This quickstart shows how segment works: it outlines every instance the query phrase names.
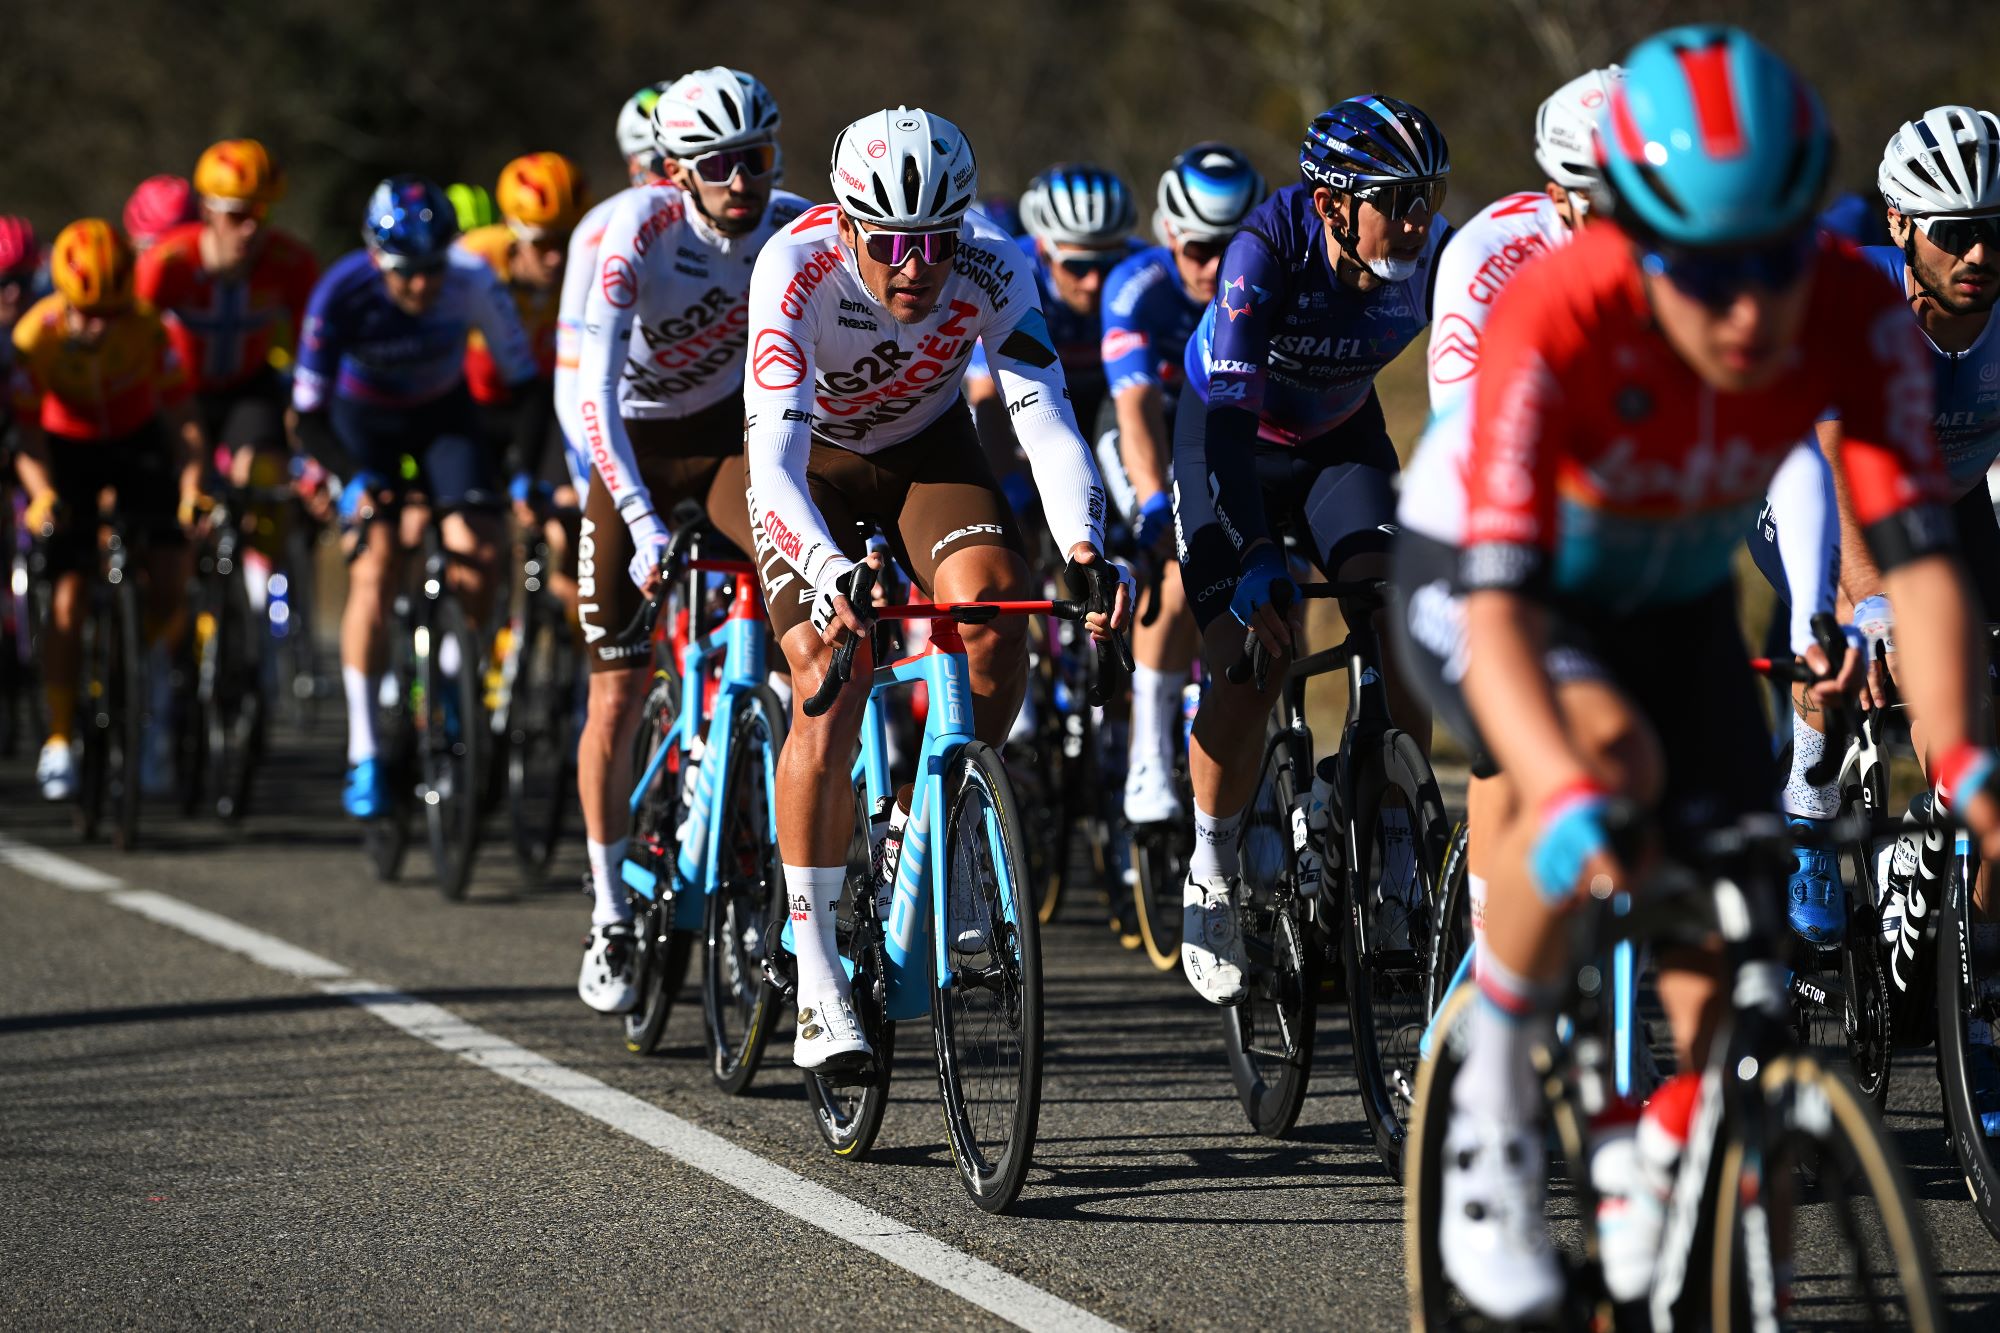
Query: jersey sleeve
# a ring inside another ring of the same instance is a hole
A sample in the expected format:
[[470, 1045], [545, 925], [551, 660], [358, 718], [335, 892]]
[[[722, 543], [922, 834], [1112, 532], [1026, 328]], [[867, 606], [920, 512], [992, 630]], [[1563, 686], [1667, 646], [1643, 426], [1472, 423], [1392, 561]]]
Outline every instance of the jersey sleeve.
[[1774, 474], [1766, 496], [1774, 522], [1777, 546], [1787, 585], [1790, 611], [1789, 638], [1792, 651], [1802, 656], [1815, 640], [1810, 622], [1815, 614], [1834, 611], [1839, 559], [1840, 523], [1831, 470], [1814, 437], [1810, 436], [1793, 447]]
[[1211, 352], [1208, 367], [1208, 400], [1212, 410], [1217, 406], [1242, 409], [1254, 415], [1261, 413], [1265, 389], [1272, 318], [1284, 298], [1284, 273], [1281, 264], [1259, 235], [1243, 230], [1231, 241], [1219, 271]]
[[299, 347], [303, 323], [310, 300], [320, 274], [318, 263], [311, 251], [301, 242], [294, 242], [290, 247], [290, 253], [280, 288], [280, 297], [286, 314], [286, 322], [277, 341], [285, 356], [295, 358]]
[[1434, 265], [1431, 307], [1431, 332], [1427, 352], [1427, 379], [1431, 416], [1440, 417], [1469, 400], [1478, 373], [1484, 324], [1490, 307], [1472, 297], [1473, 279], [1483, 259], [1478, 247], [1467, 243], [1461, 235], [1456, 244], [1443, 247]]
[[454, 253], [452, 262], [466, 277], [470, 291], [469, 321], [484, 337], [489, 353], [508, 384], [516, 389], [540, 379], [540, 374], [530, 341], [512, 297], [489, 262], [480, 256]]
[[1109, 391], [1114, 397], [1131, 387], [1160, 387], [1159, 358], [1152, 346], [1144, 309], [1151, 284], [1161, 278], [1143, 257], [1126, 261], [1111, 273], [1103, 292], [1100, 355]]
[[337, 320], [336, 307], [342, 269], [337, 266], [319, 279], [312, 292], [302, 325], [298, 357], [293, 376], [293, 407], [303, 414], [325, 409], [337, 379], [342, 353], [342, 339]]
[[1955, 532], [1948, 506], [1948, 486], [1933, 434], [1935, 383], [1918, 327], [1887, 286], [1869, 274], [1866, 282], [1854, 281], [1850, 305], [1862, 321], [1862, 336], [1836, 337], [1836, 355], [1844, 360], [1834, 381], [1841, 428], [1837, 462], [1845, 472], [1856, 519], [1879, 565], [1884, 570], [1955, 545]]
[[1017, 439], [1029, 461], [1051, 535], [1064, 553], [1081, 542], [1103, 551], [1104, 487], [1091, 453], [1078, 429], [1064, 373], [1025, 264], [1016, 266], [1004, 310], [1017, 312], [1009, 326], [982, 334], [982, 342], [992, 342], [991, 362]]
[[182, 359], [164, 325], [156, 315], [145, 314], [149, 327], [147, 335], [152, 344], [155, 390], [161, 404], [167, 407], [176, 407], [188, 401], [193, 394], [193, 384]]
[[615, 207], [601, 237], [592, 274], [583, 297], [578, 331], [575, 412], [581, 443], [591, 467], [628, 523], [652, 510], [652, 498], [641, 477], [630, 437], [619, 411], [618, 388], [635, 319], [639, 291], [637, 234], [651, 211], [639, 197]]
[[1544, 312], [1548, 298], [1536, 288], [1516, 283], [1503, 293], [1488, 324], [1482, 366], [1473, 391], [1465, 531], [1459, 581], [1467, 590], [1502, 589], [1534, 594], [1545, 590], [1558, 535], [1556, 482], [1567, 435], [1561, 380], [1563, 350]]

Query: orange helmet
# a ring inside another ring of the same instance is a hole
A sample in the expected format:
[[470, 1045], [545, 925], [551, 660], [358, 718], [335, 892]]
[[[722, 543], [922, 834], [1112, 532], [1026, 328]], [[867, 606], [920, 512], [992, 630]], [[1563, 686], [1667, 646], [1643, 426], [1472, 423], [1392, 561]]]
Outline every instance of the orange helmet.
[[540, 235], [559, 235], [573, 229], [587, 206], [587, 190], [581, 169], [564, 155], [552, 152], [539, 152], [521, 156], [508, 163], [500, 175], [495, 197], [500, 213], [513, 227]]
[[264, 146], [255, 139], [224, 140], [211, 146], [201, 155], [195, 170], [193, 181], [196, 192], [206, 199], [252, 207], [266, 207], [283, 196], [284, 178]]
[[105, 218], [86, 218], [71, 223], [57, 235], [50, 257], [51, 278], [58, 292], [74, 306], [87, 313], [108, 313], [130, 306], [133, 296], [134, 252], [125, 237]]

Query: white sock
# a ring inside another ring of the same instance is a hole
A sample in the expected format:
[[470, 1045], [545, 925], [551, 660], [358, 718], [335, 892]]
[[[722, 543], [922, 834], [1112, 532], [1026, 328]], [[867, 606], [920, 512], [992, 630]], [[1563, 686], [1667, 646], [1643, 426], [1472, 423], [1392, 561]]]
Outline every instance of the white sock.
[[1793, 747], [1791, 772], [1783, 793], [1782, 806], [1786, 814], [1825, 821], [1835, 818], [1839, 812], [1840, 798], [1837, 779], [1823, 786], [1814, 786], [1807, 781], [1806, 773], [1819, 762], [1825, 751], [1824, 735], [1800, 721], [1792, 729]]
[[1533, 1122], [1540, 1112], [1540, 1095], [1530, 1053], [1546, 1027], [1554, 998], [1551, 987], [1521, 978], [1489, 954], [1479, 981], [1480, 995], [1468, 1020], [1472, 1025], [1466, 1058], [1451, 1089], [1454, 1110], [1490, 1122], [1522, 1127]]
[[346, 703], [348, 727], [347, 761], [350, 766], [374, 758], [378, 752], [374, 725], [375, 687], [364, 670], [342, 663], [341, 674]]
[[587, 856], [592, 879], [594, 901], [591, 920], [594, 927], [632, 920], [632, 911], [619, 873], [630, 839], [621, 838], [608, 843], [586, 839]]
[[268, 585], [272, 570], [270, 563], [260, 552], [250, 551], [244, 555], [242, 568], [247, 598], [253, 615], [262, 617], [266, 608], [268, 597]]
[[784, 871], [793, 935], [793, 950], [797, 965], [798, 995], [823, 995], [831, 986], [846, 994], [845, 973], [838, 959], [836, 931], [838, 903], [846, 873], [845, 867], [802, 867], [785, 864]]
[[1145, 759], [1164, 767], [1171, 752], [1171, 726], [1178, 721], [1178, 707], [1181, 679], [1142, 664], [1136, 664], [1132, 675], [1132, 701], [1130, 725], [1130, 766], [1136, 770]]
[[459, 638], [455, 635], [444, 636], [438, 646], [438, 664], [441, 673], [445, 679], [455, 679], [461, 669], [462, 657]]
[[1213, 816], [1202, 810], [1197, 803], [1194, 814], [1196, 838], [1189, 864], [1190, 879], [1204, 879], [1216, 876], [1233, 876], [1239, 873], [1238, 839], [1243, 815], [1242, 811], [1223, 817]]
[[1486, 916], [1488, 893], [1488, 882], [1484, 877], [1471, 874], [1468, 870], [1467, 881], [1473, 937], [1474, 958], [1472, 975], [1476, 978], [1485, 970], [1487, 960], [1486, 925]]

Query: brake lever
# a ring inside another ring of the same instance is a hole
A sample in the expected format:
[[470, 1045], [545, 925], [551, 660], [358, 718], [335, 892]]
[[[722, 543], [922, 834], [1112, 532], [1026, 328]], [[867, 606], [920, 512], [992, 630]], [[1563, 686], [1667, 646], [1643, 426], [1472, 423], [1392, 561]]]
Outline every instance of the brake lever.
[[[1823, 752], [1803, 777], [1813, 786], [1824, 786], [1836, 779], [1846, 755], [1849, 740], [1855, 729], [1853, 702], [1844, 698], [1827, 706]], [[1831, 613], [1819, 612], [1812, 617], [1811, 626], [1815, 639], [1828, 657], [1829, 671], [1822, 679], [1836, 678], [1843, 668], [1850, 646], [1838, 621]]]
[[[851, 677], [853, 661], [862, 638], [862, 634], [850, 633], [847, 639], [835, 647], [828, 672], [813, 695], [804, 702], [801, 709], [806, 717], [818, 718], [827, 712]], [[851, 606], [860, 607], [870, 604], [876, 577], [875, 568], [864, 564], [857, 567], [854, 586], [848, 598]]]

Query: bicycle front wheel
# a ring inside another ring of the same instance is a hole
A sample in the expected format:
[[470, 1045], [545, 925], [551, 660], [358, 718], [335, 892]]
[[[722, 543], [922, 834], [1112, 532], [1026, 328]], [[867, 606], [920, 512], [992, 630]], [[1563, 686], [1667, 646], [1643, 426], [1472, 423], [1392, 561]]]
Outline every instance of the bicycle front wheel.
[[[999, 755], [974, 741], [959, 752], [945, 785], [947, 806], [942, 854], [947, 858], [942, 950], [930, 941], [933, 1027], [949, 1143], [963, 1186], [984, 1212], [1003, 1212], [1017, 1199], [1030, 1167], [1040, 1108], [1043, 1002], [1038, 920], [1024, 893], [1027, 864], [1018, 810]], [[940, 973], [940, 951], [949, 957], [950, 976]]]
[[537, 596], [531, 603], [523, 642], [516, 649], [519, 655], [507, 731], [507, 791], [516, 862], [527, 888], [541, 888], [563, 829], [566, 812], [576, 799], [574, 756], [576, 654], [559, 606]]
[[720, 788], [719, 865], [705, 905], [705, 948], [702, 981], [712, 1075], [723, 1091], [737, 1095], [749, 1085], [761, 1062], [781, 998], [764, 970], [772, 921], [783, 921], [783, 873], [775, 835], [776, 759], [784, 738], [784, 711], [773, 690], [761, 686], [743, 696], [732, 725], [728, 762]]
[[142, 750], [145, 732], [145, 655], [138, 590], [133, 571], [128, 568], [119, 582], [111, 587], [114, 653], [110, 682], [114, 704], [112, 732], [118, 757], [113, 767], [116, 794], [114, 844], [120, 851], [132, 852], [137, 846], [142, 786]]
[[1993, 985], [1993, 968], [1981, 964], [1971, 948], [1971, 906], [1966, 885], [1966, 862], [1959, 860], [1940, 920], [1938, 1014], [1939, 1075], [1951, 1142], [1975, 1208], [1989, 1231], [2000, 1239], [2000, 1139], [1987, 1133], [1977, 1095], [1978, 1061], [1996, 1059], [1991, 1046], [1982, 1047], [1971, 1041], [1975, 1025], [1989, 1032], [2000, 1017], [2000, 990]]
[[1183, 818], [1134, 828], [1131, 837], [1131, 861], [1135, 873], [1132, 891], [1137, 928], [1146, 954], [1156, 969], [1165, 972], [1179, 969], [1182, 934], [1182, 903], [1188, 860], [1192, 852], [1193, 832], [1191, 823]]
[[[418, 748], [430, 850], [440, 892], [450, 901], [463, 900], [473, 867], [481, 823], [481, 665], [484, 659], [477, 636], [471, 631], [459, 603], [448, 597], [435, 602], [429, 652], [421, 656], [422, 703], [418, 713]], [[448, 652], [455, 652], [459, 666], [454, 674], [442, 669]]]

